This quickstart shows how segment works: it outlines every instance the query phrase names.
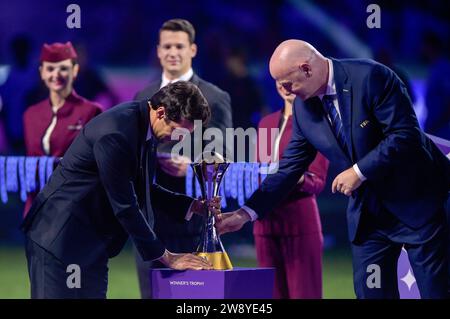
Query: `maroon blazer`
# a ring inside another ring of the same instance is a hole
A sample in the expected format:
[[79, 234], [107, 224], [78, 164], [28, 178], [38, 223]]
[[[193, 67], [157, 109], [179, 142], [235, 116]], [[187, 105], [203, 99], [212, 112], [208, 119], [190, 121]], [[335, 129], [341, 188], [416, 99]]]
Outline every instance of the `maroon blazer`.
[[[329, 161], [322, 155], [318, 152], [315, 159], [311, 164], [307, 172], [303, 183], [297, 186], [275, 210], [267, 215], [264, 219], [255, 221], [253, 231], [255, 235], [303, 235], [321, 232], [321, 226], [316, 197], [323, 189], [325, 185]], [[267, 141], [260, 141], [261, 136], [258, 132], [258, 145], [264, 145], [259, 143], [267, 143], [267, 153], [271, 157], [273, 149], [272, 140], [274, 141], [275, 137], [272, 138], [270, 128], [277, 128], [283, 112], [279, 111], [270, 114], [262, 118], [258, 126], [258, 131], [262, 128], [268, 129]], [[290, 116], [287, 121], [285, 129], [281, 137], [279, 148], [279, 158], [281, 158], [284, 150], [288, 145], [292, 132], [292, 116]], [[266, 162], [270, 161], [270, 157], [266, 158], [260, 158], [257, 151], [258, 161], [262, 162]]]
[[[57, 120], [56, 125], [50, 137], [50, 155], [44, 152], [42, 141], [44, 135], [52, 120], [53, 115], [49, 98], [27, 108], [23, 116], [24, 136], [27, 156], [49, 156], [62, 157], [79, 132], [90, 119], [102, 112], [101, 106], [82, 97], [73, 90], [67, 98], [63, 106], [56, 112]], [[28, 210], [34, 197], [32, 194], [27, 199], [25, 207], [25, 215]]]
[[42, 144], [42, 139], [52, 120], [53, 115], [49, 99], [46, 99], [36, 104], [29, 107], [25, 112], [23, 117], [24, 127], [24, 134], [27, 156], [43, 156], [45, 155], [61, 157], [87, 122], [102, 111], [101, 106], [98, 104], [87, 100], [79, 95], [73, 90], [71, 94], [67, 97], [65, 104], [57, 111], [57, 122], [50, 138], [50, 154], [45, 154]]

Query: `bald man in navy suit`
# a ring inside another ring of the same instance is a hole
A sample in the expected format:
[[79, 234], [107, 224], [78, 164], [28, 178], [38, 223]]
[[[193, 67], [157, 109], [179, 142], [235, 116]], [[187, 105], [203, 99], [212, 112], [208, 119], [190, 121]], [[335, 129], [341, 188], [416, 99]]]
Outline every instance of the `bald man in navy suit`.
[[[397, 283], [397, 261], [403, 245], [407, 251], [420, 293], [422, 298], [447, 298], [448, 263], [447, 256], [448, 243], [445, 216], [445, 202], [450, 186], [450, 162], [420, 128], [405, 86], [394, 72], [384, 65], [368, 59], [349, 59], [341, 60], [323, 57], [311, 44], [298, 40], [287, 40], [277, 47], [270, 61], [271, 76], [280, 83], [286, 91], [296, 94], [293, 116], [294, 128], [290, 143], [284, 152], [277, 172], [269, 176], [242, 208], [234, 212], [219, 215], [216, 227], [220, 233], [239, 230], [246, 221], [262, 218], [278, 204], [290, 191], [315, 157], [317, 150], [342, 168], [342, 173], [338, 174], [332, 183], [332, 191], [341, 193], [349, 197], [347, 216], [349, 236], [352, 246], [354, 282], [355, 293], [358, 298], [399, 298]], [[379, 281], [371, 281], [373, 269], [379, 269]]]

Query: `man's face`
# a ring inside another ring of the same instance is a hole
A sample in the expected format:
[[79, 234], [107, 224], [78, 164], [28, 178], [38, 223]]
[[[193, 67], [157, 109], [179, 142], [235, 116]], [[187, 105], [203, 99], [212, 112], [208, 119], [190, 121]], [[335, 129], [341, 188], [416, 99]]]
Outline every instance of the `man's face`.
[[311, 77], [309, 75], [308, 70], [305, 70], [300, 67], [292, 69], [277, 76], [275, 79], [284, 90], [288, 93], [294, 94], [304, 100], [312, 97], [316, 90], [314, 88], [314, 84]]
[[279, 82], [276, 82], [276, 86], [278, 93], [283, 99], [284, 100], [289, 103], [292, 104], [295, 98], [295, 94], [287, 91]]
[[67, 88], [72, 87], [74, 79], [75, 79], [78, 73], [78, 64], [74, 65], [71, 59], [67, 59], [62, 61], [56, 62], [48, 62], [44, 61], [40, 68], [40, 72], [41, 78], [44, 82], [47, 87], [50, 91], [61, 92]]
[[157, 49], [157, 54], [164, 72], [166, 72], [175, 77], [179, 77], [188, 71], [192, 65], [192, 58], [195, 57], [197, 50], [196, 45], [189, 42], [189, 38], [187, 33], [182, 31], [173, 31], [163, 30], [160, 34], [160, 40]]
[[[182, 128], [188, 130], [191, 134], [194, 129], [194, 124], [190, 120], [182, 119], [178, 122], [173, 121], [168, 119], [165, 113], [165, 110], [163, 106], [157, 108], [157, 110], [152, 110], [150, 116], [152, 129], [153, 133], [159, 141], [163, 143], [171, 140], [172, 132], [178, 128]], [[183, 136], [179, 138], [182, 139]]]

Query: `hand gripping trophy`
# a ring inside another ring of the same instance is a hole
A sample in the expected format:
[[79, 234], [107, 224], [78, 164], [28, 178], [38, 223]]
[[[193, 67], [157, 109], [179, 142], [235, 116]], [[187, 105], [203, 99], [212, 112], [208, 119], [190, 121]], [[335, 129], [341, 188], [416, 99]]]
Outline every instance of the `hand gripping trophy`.
[[[220, 185], [225, 172], [230, 164], [218, 153], [214, 152], [202, 153], [202, 159], [191, 164], [195, 175], [199, 183], [203, 200], [210, 200], [219, 194]], [[214, 227], [215, 219], [214, 214], [205, 206], [205, 215], [204, 213], [205, 223], [202, 232], [200, 243], [195, 254], [207, 258], [215, 270], [224, 270], [233, 268], [230, 260]]]

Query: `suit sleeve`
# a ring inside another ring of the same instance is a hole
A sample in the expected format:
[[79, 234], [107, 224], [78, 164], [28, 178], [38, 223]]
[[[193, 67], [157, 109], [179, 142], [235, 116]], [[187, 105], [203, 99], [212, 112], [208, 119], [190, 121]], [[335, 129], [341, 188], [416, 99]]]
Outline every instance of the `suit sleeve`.
[[194, 198], [178, 193], [176, 193], [166, 189], [159, 185], [153, 183], [151, 190], [151, 195], [152, 205], [156, 210], [161, 211], [170, 216], [176, 221], [181, 222], [186, 222], [185, 218], [188, 211], [194, 199]]
[[401, 167], [401, 162], [408, 159], [420, 150], [422, 136], [417, 119], [414, 112], [411, 101], [404, 85], [398, 77], [389, 69], [381, 65], [376, 65], [372, 71], [368, 79], [367, 85], [368, 99], [374, 116], [381, 127], [383, 138], [378, 145], [357, 162], [358, 167], [364, 176], [368, 179], [382, 179], [389, 173], [390, 169], [397, 167]]
[[138, 91], [135, 95], [133, 99], [133, 100], [138, 101], [144, 98], [144, 94], [143, 93], [145, 92], [141, 91]]
[[141, 90], [136, 93], [133, 99], [133, 100], [138, 101], [151, 98], [159, 89], [159, 86], [155, 86], [154, 88], [154, 84], [150, 84]]
[[303, 135], [298, 124], [297, 111], [294, 111], [293, 120], [293, 131], [290, 142], [285, 150], [279, 163], [279, 167], [276, 173], [268, 175], [257, 191], [249, 198], [245, 205], [251, 208], [258, 214], [258, 218], [263, 218], [268, 212], [273, 211], [276, 206], [285, 198], [296, 185], [300, 177], [304, 174], [308, 167], [315, 158], [317, 151], [307, 140]]
[[165, 250], [164, 246], [158, 239], [153, 231], [148, 224], [139, 208], [133, 182], [131, 177], [135, 171], [136, 164], [132, 162], [134, 158], [126, 140], [121, 134], [110, 134], [102, 137], [95, 143], [93, 148], [94, 154], [98, 168], [100, 179], [105, 190], [115, 215], [125, 230], [131, 237], [135, 245], [144, 261], [154, 260], [162, 256]]

